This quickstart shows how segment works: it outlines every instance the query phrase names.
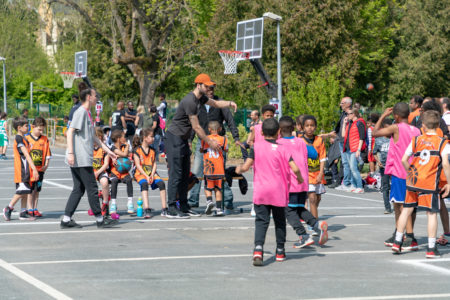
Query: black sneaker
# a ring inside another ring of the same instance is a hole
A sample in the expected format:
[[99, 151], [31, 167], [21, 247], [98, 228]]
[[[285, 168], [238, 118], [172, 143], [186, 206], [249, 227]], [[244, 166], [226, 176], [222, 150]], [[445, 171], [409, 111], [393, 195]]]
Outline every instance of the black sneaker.
[[439, 258], [441, 256], [438, 250], [436, 244], [433, 248], [427, 247], [426, 256], [426, 258]]
[[206, 205], [205, 214], [207, 215], [211, 215], [212, 213], [212, 211], [215, 205], [213, 202], [214, 201], [208, 200], [210, 201], [207, 201]]
[[172, 219], [189, 219], [190, 217], [189, 215], [176, 209], [172, 208], [168, 210], [168, 212], [166, 217]]
[[191, 217], [199, 217], [202, 215], [200, 214], [195, 211], [191, 209], [188, 210], [181, 213], [183, 213]]
[[150, 208], [146, 209], [145, 210], [144, 218], [147, 219], [151, 218], [152, 217], [151, 210]]
[[285, 248], [284, 250], [284, 248], [282, 249], [276, 249], [276, 261], [281, 262], [286, 260]]
[[392, 236], [386, 240], [385, 239], [384, 245], [387, 247], [392, 247], [394, 243], [395, 239], [395, 235]]
[[104, 218], [102, 222], [96, 222], [98, 228], [110, 228], [117, 224], [118, 224], [118, 220], [116, 220], [108, 218]]
[[25, 210], [25, 211], [20, 212], [19, 217], [20, 220], [25, 220], [34, 221], [36, 218], [33, 216], [28, 214], [28, 211]]
[[328, 186], [329, 188], [333, 188], [333, 189], [340, 185], [338, 182], [334, 182], [329, 185]]
[[11, 216], [13, 209], [12, 209], [8, 206], [3, 209], [3, 216], [6, 221], [10, 221], [11, 220]]
[[82, 226], [77, 223], [73, 220], [71, 219], [70, 221], [66, 222], [65, 222], [61, 220], [60, 227], [61, 229], [76, 228], [82, 228]]
[[402, 250], [407, 251], [416, 251], [419, 249], [417, 240], [413, 237], [409, 237], [407, 236], [404, 240], [402, 247]]

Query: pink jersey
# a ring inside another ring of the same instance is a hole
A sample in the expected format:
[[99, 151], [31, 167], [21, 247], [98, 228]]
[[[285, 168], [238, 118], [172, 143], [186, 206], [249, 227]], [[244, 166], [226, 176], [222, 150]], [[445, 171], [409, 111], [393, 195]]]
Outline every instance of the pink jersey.
[[285, 146], [265, 140], [255, 142], [254, 149], [254, 180], [253, 203], [260, 205], [271, 205], [279, 207], [285, 207], [288, 205], [289, 191], [289, 165], [290, 155]]
[[258, 124], [253, 127], [254, 129], [254, 137], [255, 135], [254, 143], [265, 140], [264, 139], [264, 136], [262, 134], [262, 123]]
[[293, 193], [306, 192], [309, 190], [308, 173], [308, 153], [306, 145], [302, 138], [291, 137], [278, 139], [277, 141], [279, 144], [284, 145], [292, 158], [299, 168], [304, 181], [301, 185], [297, 182], [297, 178], [294, 172], [290, 168], [290, 178], [289, 193]]
[[389, 150], [387, 156], [385, 170], [385, 174], [393, 175], [401, 179], [406, 179], [407, 173], [402, 164], [402, 158], [408, 146], [411, 142], [412, 138], [420, 135], [420, 130], [417, 128], [406, 123], [398, 123], [399, 137], [397, 143], [395, 143], [393, 137], [390, 138]]

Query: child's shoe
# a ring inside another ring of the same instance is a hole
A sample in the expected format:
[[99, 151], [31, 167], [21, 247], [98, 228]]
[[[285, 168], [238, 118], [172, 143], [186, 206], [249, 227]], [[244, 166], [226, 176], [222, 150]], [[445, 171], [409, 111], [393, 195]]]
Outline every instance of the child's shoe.
[[392, 247], [393, 254], [400, 254], [402, 249], [402, 242], [399, 242], [394, 240]]
[[213, 202], [214, 201], [208, 200], [210, 201], [207, 201], [206, 205], [205, 214], [207, 215], [211, 215], [213, 209], [215, 205]]
[[319, 245], [324, 245], [328, 240], [328, 232], [327, 234], [328, 225], [326, 221], [319, 221], [317, 228], [314, 228], [315, 231], [318, 235], [319, 233], [319, 242], [318, 240]]
[[263, 264], [263, 251], [262, 247], [260, 248], [258, 247], [254, 249], [253, 256], [253, 265], [256, 266], [262, 266]]
[[128, 214], [132, 214], [136, 211], [134, 211], [134, 206], [132, 202], [128, 202], [127, 206], [127, 210]]
[[281, 262], [286, 260], [285, 250], [284, 248], [282, 249], [278, 249], [277, 247], [276, 254], [276, 260], [277, 262]]
[[112, 203], [110, 206], [110, 214], [116, 214], [117, 212], [117, 207], [115, 203]]
[[151, 210], [152, 209], [149, 208], [145, 209], [145, 211], [144, 218], [147, 219], [151, 218], [152, 217]]
[[439, 258], [440, 256], [440, 254], [438, 250], [436, 245], [432, 248], [427, 247], [426, 256], [426, 258]]
[[252, 204], [251, 212], [250, 213], [251, 217], [256, 217], [256, 213], [254, 209], [254, 204]]
[[29, 215], [27, 210], [23, 210], [25, 211], [20, 212], [19, 217], [20, 220], [25, 220], [34, 221], [35, 219], [35, 217]]
[[168, 212], [168, 208], [163, 208], [161, 211], [161, 215], [162, 217], [166, 217], [167, 219]]
[[224, 213], [222, 209], [221, 208], [217, 208], [215, 212], [214, 211], [214, 216], [224, 216]]
[[11, 220], [11, 216], [13, 209], [12, 209], [8, 206], [3, 209], [3, 216], [6, 221], [10, 221]]
[[300, 236], [299, 237], [299, 242], [295, 243], [294, 242], [293, 248], [299, 249], [304, 247], [309, 246], [314, 244], [314, 241], [311, 235], [307, 234], [304, 235]]
[[94, 214], [91, 208], [90, 210], [89, 208], [88, 213], [89, 216], [94, 216]]
[[36, 209], [35, 208], [33, 212], [34, 216], [35, 217], [43, 217], [43, 215]]

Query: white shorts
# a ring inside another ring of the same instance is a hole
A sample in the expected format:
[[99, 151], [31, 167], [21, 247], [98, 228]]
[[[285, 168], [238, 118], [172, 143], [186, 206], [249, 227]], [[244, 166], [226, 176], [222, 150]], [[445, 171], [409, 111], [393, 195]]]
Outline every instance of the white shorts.
[[326, 192], [323, 184], [309, 184], [309, 192], [313, 192], [317, 194], [318, 195], [324, 194]]

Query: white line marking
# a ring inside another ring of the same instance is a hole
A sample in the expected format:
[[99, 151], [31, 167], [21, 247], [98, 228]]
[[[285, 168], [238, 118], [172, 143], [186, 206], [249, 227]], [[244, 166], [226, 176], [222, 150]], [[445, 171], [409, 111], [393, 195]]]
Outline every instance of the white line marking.
[[370, 199], [358, 197], [344, 195], [331, 193], [325, 193], [324, 195], [336, 196], [344, 198], [354, 199], [359, 200], [373, 202], [383, 203], [383, 201], [381, 200]]
[[52, 156], [61, 157], [65, 158], [65, 155], [52, 153]]
[[53, 182], [46, 179], [45, 178], [43, 182], [47, 184], [52, 185], [56, 187], [62, 188], [67, 190], [71, 190], [72, 192], [72, 187], [68, 187], [68, 186]]
[[[74, 260], [47, 261], [23, 262], [11, 263], [14, 265], [29, 265], [52, 264], [77, 263], [109, 262], [132, 261], [144, 261], [167, 260], [194, 259], [215, 258], [226, 258], [247, 257], [251, 257], [251, 254], [237, 254], [215, 255], [207, 255], [185, 256], [173, 256], [151, 257], [124, 258], [98, 259]], [[302, 256], [314, 254], [319, 255], [329, 255], [352, 254], [375, 254], [391, 252], [391, 250], [383, 250], [379, 251], [354, 251], [332, 252], [325, 252], [307, 251], [299, 253], [287, 253], [287, 256]]]
[[430, 271], [436, 272], [445, 275], [450, 275], [450, 271], [448, 268], [440, 267], [434, 265], [426, 264], [429, 263], [436, 263], [450, 261], [450, 259], [438, 259], [440, 258], [432, 260], [431, 259], [427, 260], [406, 260], [398, 261], [401, 263], [410, 265]]
[[56, 299], [64, 300], [68, 300], [73, 299], [50, 286], [30, 275], [26, 273], [14, 266], [0, 259], [0, 267], [8, 271], [21, 279], [37, 288], [52, 297]]
[[410, 295], [400, 295], [378, 296], [356, 297], [349, 297], [329, 298], [316, 298], [304, 299], [307, 300], [379, 300], [400, 299], [419, 299], [440, 298], [449, 298], [450, 294], [448, 293], [446, 294], [428, 294], [416, 295], [418, 294]]

